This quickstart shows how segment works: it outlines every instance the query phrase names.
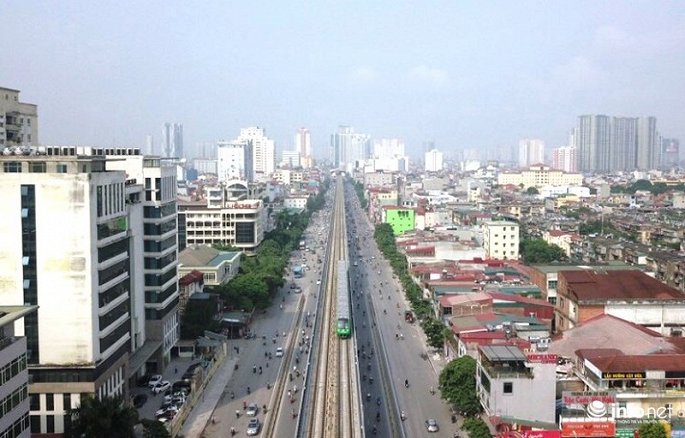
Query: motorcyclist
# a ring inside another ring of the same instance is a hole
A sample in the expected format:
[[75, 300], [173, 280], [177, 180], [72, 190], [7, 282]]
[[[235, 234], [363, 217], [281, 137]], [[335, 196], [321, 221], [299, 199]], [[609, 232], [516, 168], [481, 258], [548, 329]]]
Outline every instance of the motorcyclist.
[[408, 388], [409, 386], [409, 384], [408, 379], [405, 379], [404, 385], [405, 383], [405, 388]]

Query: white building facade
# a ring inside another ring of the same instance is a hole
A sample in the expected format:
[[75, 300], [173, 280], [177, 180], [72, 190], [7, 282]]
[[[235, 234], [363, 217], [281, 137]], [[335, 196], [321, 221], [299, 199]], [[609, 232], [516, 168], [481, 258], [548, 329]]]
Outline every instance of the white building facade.
[[248, 141], [243, 142], [235, 141], [231, 142], [225, 141], [219, 141], [217, 144], [217, 174], [219, 182], [226, 182], [230, 180], [239, 179], [250, 181], [254, 181], [253, 143]]
[[305, 168], [309, 168], [313, 167], [313, 160], [311, 140], [311, 135], [309, 129], [303, 127], [298, 130], [295, 135], [295, 151], [300, 155], [301, 166]]
[[251, 127], [242, 129], [239, 136], [233, 143], [244, 144], [251, 143], [252, 149], [253, 180], [260, 181], [266, 180], [275, 170], [275, 145], [274, 141], [265, 136], [265, 129], [258, 127]]
[[17, 146], [38, 144], [38, 125], [37, 106], [33, 104], [25, 103], [19, 101], [19, 90], [0, 87], [0, 148]]
[[483, 240], [486, 257], [490, 259], [505, 260], [518, 260], [519, 256], [519, 224], [514, 222], [502, 221], [485, 222], [483, 229], [484, 233]]
[[519, 167], [525, 167], [544, 163], [544, 157], [545, 145], [543, 140], [537, 139], [524, 139], [519, 142]]
[[443, 153], [436, 149], [433, 149], [425, 153], [425, 171], [430, 172], [438, 172], [443, 170]]

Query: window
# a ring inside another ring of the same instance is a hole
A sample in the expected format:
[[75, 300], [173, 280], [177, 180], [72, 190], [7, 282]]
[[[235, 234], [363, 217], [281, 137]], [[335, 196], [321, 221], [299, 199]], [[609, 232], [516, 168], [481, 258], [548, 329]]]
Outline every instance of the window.
[[21, 173], [22, 169], [21, 162], [4, 162], [3, 164], [4, 172], [7, 173]]
[[30, 401], [30, 410], [35, 411], [40, 410], [40, 401], [39, 394], [35, 393], [33, 393], [29, 395]]
[[32, 173], [45, 173], [46, 171], [46, 163], [44, 162], [30, 162], [29, 165], [29, 172]]
[[54, 394], [50, 393], [47, 393], [45, 394], [46, 398], [46, 410], [49, 411], [54, 411]]
[[71, 409], [71, 395], [70, 393], [67, 393], [63, 394], [63, 409], [66, 411], [70, 409]]
[[54, 423], [55, 417], [54, 415], [46, 415], [46, 433], [54, 433], [55, 431]]
[[67, 173], [67, 165], [65, 164], [57, 164], [56, 167], [56, 172], [59, 173]]
[[506, 394], [512, 394], [513, 392], [513, 382], [503, 382], [503, 393]]

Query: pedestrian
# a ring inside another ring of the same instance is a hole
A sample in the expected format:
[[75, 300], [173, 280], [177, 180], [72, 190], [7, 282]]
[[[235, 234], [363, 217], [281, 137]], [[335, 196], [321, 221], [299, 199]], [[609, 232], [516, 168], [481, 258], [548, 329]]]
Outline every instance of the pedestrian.
[[245, 410], [247, 406], [247, 403], [244, 399], [243, 401], [243, 409]]
[[178, 368], [177, 370], [177, 366], [175, 366], [174, 369], [174, 374], [177, 374]]

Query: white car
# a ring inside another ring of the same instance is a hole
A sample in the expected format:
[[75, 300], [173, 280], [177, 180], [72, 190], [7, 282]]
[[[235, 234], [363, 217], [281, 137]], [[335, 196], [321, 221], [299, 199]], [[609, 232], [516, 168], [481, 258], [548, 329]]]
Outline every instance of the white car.
[[162, 381], [160, 382], [159, 382], [154, 386], [151, 389], [154, 394], [158, 394], [163, 392], [170, 388], [171, 386], [170, 382], [168, 381]]
[[246, 434], [249, 436], [254, 436], [258, 434], [261, 428], [261, 424], [259, 420], [257, 418], [253, 418], [249, 420], [248, 426], [246, 430]]
[[153, 375], [151, 376], [149, 381], [148, 382], [148, 386], [151, 388], [158, 384], [158, 383], [162, 381], [163, 378], [162, 375]]
[[321, 280], [317, 280], [316, 284], [319, 285], [321, 284]]
[[428, 432], [437, 432], [439, 431], [439, 427], [437, 421], [434, 419], [427, 419], [425, 423]]
[[258, 413], [258, 407], [256, 403], [250, 403], [247, 407], [246, 411], [246, 415], [248, 416], [255, 417]]
[[284, 353], [283, 348], [279, 347], [276, 350], [276, 354], [275, 352], [276, 357], [282, 357]]

